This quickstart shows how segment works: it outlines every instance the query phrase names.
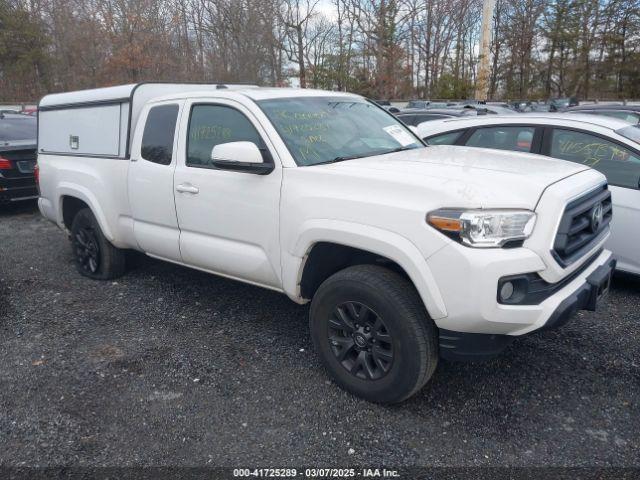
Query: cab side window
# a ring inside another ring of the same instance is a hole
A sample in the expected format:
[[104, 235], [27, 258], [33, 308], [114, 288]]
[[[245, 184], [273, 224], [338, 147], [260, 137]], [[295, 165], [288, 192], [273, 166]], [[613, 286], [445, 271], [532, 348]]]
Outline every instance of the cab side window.
[[173, 104], [171, 105], [161, 105], [153, 107], [149, 110], [143, 134], [141, 149], [141, 156], [144, 160], [163, 165], [168, 165], [172, 162], [173, 147], [178, 113], [179, 109], [178, 105]]
[[592, 134], [570, 130], [555, 128], [552, 133], [550, 156], [586, 165], [595, 169], [606, 175], [609, 182], [613, 185], [630, 188], [639, 189], [640, 185], [640, 155], [618, 144]]
[[188, 131], [187, 155], [186, 166], [214, 168], [211, 158], [212, 149], [219, 144], [241, 141], [248, 141], [254, 143], [265, 155], [266, 147], [255, 127], [245, 115], [231, 107], [216, 105], [196, 105], [192, 108]]
[[477, 128], [466, 142], [466, 146], [516, 151], [527, 152], [531, 151], [535, 129], [534, 127], [516, 126], [506, 126], [502, 127]]

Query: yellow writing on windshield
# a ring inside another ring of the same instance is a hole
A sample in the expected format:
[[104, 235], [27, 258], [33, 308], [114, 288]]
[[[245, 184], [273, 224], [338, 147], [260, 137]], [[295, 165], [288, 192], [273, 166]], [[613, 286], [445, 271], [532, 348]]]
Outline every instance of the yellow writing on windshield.
[[318, 123], [301, 123], [287, 124], [282, 126], [283, 132], [289, 135], [305, 135], [314, 133], [319, 132], [327, 132], [329, 129], [328, 123], [320, 122]]
[[284, 120], [319, 120], [327, 118], [329, 116], [329, 112], [325, 110], [316, 111], [310, 112], [295, 112], [284, 110], [278, 110], [276, 113], [276, 118]]

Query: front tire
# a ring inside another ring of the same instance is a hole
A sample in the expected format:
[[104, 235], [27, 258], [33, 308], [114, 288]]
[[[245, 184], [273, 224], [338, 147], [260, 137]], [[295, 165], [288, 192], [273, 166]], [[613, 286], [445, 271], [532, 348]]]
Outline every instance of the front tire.
[[336, 383], [346, 390], [367, 400], [380, 403], [395, 403], [405, 400], [422, 388], [435, 371], [438, 360], [437, 328], [429, 317], [415, 288], [407, 279], [388, 269], [373, 265], [361, 265], [347, 268], [329, 277], [319, 288], [312, 301], [310, 312], [310, 326], [313, 342], [325, 367]]
[[79, 273], [90, 278], [100, 280], [108, 280], [121, 276], [125, 270], [125, 256], [124, 251], [113, 246], [103, 234], [95, 217], [89, 208], [84, 208], [75, 215], [71, 228], [71, 239], [75, 265]]

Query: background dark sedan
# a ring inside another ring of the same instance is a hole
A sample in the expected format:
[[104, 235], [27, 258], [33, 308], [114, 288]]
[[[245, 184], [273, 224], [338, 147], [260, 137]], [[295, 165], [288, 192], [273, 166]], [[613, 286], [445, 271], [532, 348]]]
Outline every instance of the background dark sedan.
[[37, 120], [33, 116], [18, 114], [0, 113], [0, 204], [17, 201], [37, 198], [38, 194], [34, 174], [34, 169], [36, 162], [36, 138]]
[[576, 97], [564, 97], [562, 98], [552, 98], [549, 102], [549, 111], [553, 112], [560, 111], [565, 108], [569, 107], [578, 106], [579, 103]]

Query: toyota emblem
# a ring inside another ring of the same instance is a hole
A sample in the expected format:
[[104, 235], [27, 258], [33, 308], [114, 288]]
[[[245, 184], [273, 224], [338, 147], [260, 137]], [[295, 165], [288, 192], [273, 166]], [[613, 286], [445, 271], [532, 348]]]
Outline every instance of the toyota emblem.
[[603, 207], [602, 203], [599, 203], [593, 207], [591, 211], [590, 226], [591, 229], [594, 233], [598, 231], [603, 221], [604, 214], [603, 211]]

